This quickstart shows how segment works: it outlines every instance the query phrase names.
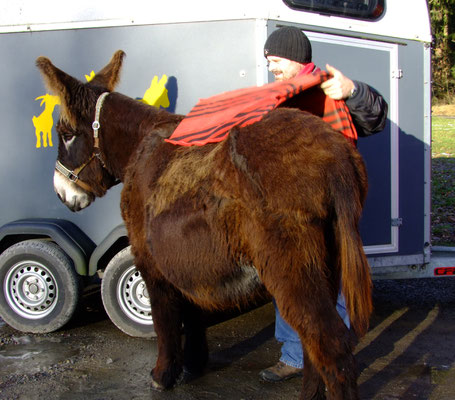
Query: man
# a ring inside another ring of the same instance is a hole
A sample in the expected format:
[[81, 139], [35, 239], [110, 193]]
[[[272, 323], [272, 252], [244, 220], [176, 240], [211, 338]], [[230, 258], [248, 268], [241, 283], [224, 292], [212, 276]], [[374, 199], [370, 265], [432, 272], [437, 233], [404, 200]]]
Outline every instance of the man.
[[[344, 100], [348, 108], [359, 136], [367, 136], [383, 130], [386, 121], [388, 106], [380, 94], [363, 82], [355, 81], [348, 78], [332, 66], [326, 65], [327, 71], [334, 77], [322, 83], [320, 87], [325, 95], [335, 100]], [[302, 31], [295, 27], [283, 27], [271, 33], [266, 42], [264, 48], [264, 54], [269, 64], [269, 71], [273, 73], [277, 81], [283, 81], [299, 75], [311, 73], [318, 69], [312, 62], [312, 49], [310, 41]], [[280, 361], [275, 365], [260, 372], [261, 378], [267, 381], [277, 382], [301, 375], [303, 368], [303, 352], [299, 336], [281, 317], [275, 305], [276, 314], [275, 337], [282, 344]], [[344, 297], [340, 290], [336, 307], [338, 312], [348, 328], [350, 327], [349, 316], [347, 315]], [[310, 96], [297, 96], [284, 104], [288, 106], [305, 109], [305, 103]]]
[[[327, 71], [334, 77], [321, 84], [321, 88], [328, 97], [337, 100], [345, 100], [352, 117], [359, 136], [367, 136], [383, 130], [387, 119], [388, 105], [381, 95], [365, 83], [349, 79], [332, 66], [326, 65]], [[282, 27], [271, 34], [264, 45], [264, 54], [269, 63], [269, 71], [273, 73], [277, 81], [287, 80], [300, 74], [310, 73], [317, 69], [312, 62], [312, 49], [310, 41], [302, 31], [295, 27]]]

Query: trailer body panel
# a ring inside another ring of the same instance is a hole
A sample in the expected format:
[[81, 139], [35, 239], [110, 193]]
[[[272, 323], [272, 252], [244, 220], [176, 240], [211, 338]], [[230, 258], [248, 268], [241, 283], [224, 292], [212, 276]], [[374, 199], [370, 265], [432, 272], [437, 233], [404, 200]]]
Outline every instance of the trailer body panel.
[[[64, 219], [76, 224], [96, 245], [100, 245], [122, 222], [119, 206], [120, 184], [90, 207], [76, 214], [67, 210], [53, 193], [52, 178], [57, 152], [54, 122], [57, 118], [59, 106], [47, 102], [46, 91], [34, 63], [37, 57], [44, 55], [60, 68], [84, 80], [103, 66], [116, 50], [123, 49], [127, 55], [119, 91], [140, 100], [156, 82], [162, 82], [166, 90], [160, 107], [185, 115], [199, 99], [230, 90], [263, 84], [273, 80], [263, 56], [263, 45], [269, 33], [283, 25], [294, 25], [305, 31], [312, 43], [314, 62], [323, 69], [328, 62], [353, 79], [366, 82], [381, 93], [389, 104], [389, 117], [383, 132], [359, 140], [359, 148], [366, 161], [370, 182], [369, 192], [361, 224], [361, 234], [374, 274], [383, 275], [384, 268], [426, 266], [430, 260], [431, 91], [431, 39], [427, 5], [425, 1], [386, 2], [385, 12], [375, 21], [341, 17], [291, 9], [283, 1], [272, 0], [258, 4], [237, 1], [217, 7], [206, 1], [196, 1], [191, 9], [150, 2], [157, 8], [152, 10], [136, 4], [106, 7], [102, 0], [88, 10], [82, 2], [58, 13], [44, 14], [33, 1], [23, 0], [19, 14], [11, 4], [0, 17], [0, 50], [4, 56], [0, 69], [0, 79], [4, 94], [0, 115], [3, 123], [0, 132], [4, 144], [0, 161], [0, 179], [8, 184], [8, 189], [0, 194], [0, 204], [6, 212], [0, 213], [0, 227], [17, 220], [35, 218]], [[43, 136], [44, 124], [35, 123], [40, 116], [48, 124], [50, 135], [45, 144]], [[413, 20], [402, 22], [402, 12], [407, 6], [413, 9]], [[90, 272], [97, 267], [91, 261]]]

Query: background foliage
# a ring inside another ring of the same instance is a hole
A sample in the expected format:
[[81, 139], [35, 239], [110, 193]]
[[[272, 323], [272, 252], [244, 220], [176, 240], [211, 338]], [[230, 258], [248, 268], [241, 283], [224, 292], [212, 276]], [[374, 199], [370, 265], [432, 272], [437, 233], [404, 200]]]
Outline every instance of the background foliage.
[[433, 77], [433, 96], [437, 99], [449, 103], [454, 102], [455, 88], [455, 69], [454, 65], [455, 57], [455, 0], [427, 0], [429, 6], [432, 30], [433, 38], [433, 57], [432, 61]]

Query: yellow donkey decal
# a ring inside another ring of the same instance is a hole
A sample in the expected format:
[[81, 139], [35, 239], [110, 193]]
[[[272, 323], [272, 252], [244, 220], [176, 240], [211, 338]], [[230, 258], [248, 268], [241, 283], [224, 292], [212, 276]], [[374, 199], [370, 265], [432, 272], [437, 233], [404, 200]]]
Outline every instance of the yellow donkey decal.
[[147, 104], [153, 106], [157, 108], [161, 107], [166, 108], [170, 106], [170, 102], [168, 96], [168, 91], [165, 85], [166, 85], [168, 79], [166, 75], [162, 75], [162, 76], [158, 82], [158, 76], [155, 75], [151, 82], [150, 87], [146, 91], [143, 96], [142, 101]]
[[51, 147], [53, 146], [52, 139], [52, 135], [53, 119], [52, 114], [54, 110], [55, 106], [60, 104], [60, 100], [58, 96], [54, 96], [49, 94], [47, 94], [38, 97], [34, 100], [42, 99], [40, 106], [45, 104], [45, 108], [41, 114], [37, 117], [33, 115], [33, 124], [35, 128], [36, 142], [36, 148], [41, 148], [41, 132], [42, 134], [42, 146], [45, 147], [49, 146]]

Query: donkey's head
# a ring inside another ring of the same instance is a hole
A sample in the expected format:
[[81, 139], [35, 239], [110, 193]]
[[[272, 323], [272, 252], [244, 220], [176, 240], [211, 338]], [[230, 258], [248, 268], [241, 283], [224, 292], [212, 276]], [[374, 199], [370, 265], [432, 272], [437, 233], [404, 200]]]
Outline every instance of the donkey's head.
[[61, 201], [73, 211], [81, 210], [91, 204], [95, 198], [103, 196], [109, 188], [115, 184], [116, 180], [103, 159], [102, 151], [103, 144], [98, 137], [99, 113], [101, 108], [101, 104], [105, 97], [104, 93], [113, 91], [118, 82], [120, 72], [125, 52], [117, 51], [107, 65], [88, 83], [81, 82], [55, 67], [50, 60], [44, 57], [40, 57], [36, 60], [36, 64], [42, 75], [46, 86], [50, 92], [60, 98], [61, 108], [59, 120], [56, 126], [59, 140], [58, 155], [54, 177], [54, 188]]

